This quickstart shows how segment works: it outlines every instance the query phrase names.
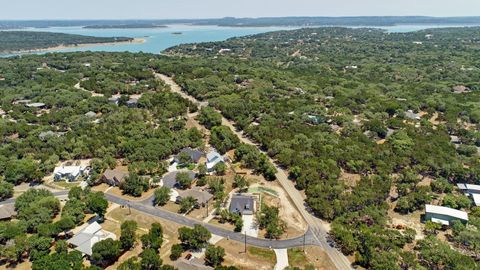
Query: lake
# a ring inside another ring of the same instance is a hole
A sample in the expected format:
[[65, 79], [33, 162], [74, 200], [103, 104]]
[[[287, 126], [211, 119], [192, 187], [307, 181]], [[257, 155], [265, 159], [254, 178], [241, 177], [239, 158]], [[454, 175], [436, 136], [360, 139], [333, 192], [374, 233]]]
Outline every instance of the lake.
[[[126, 51], [133, 52], [159, 53], [167, 48], [181, 44], [190, 43], [221, 41], [229, 38], [257, 34], [272, 31], [295, 29], [295, 27], [230, 27], [208, 26], [174, 25], [169, 25], [168, 28], [123, 29], [85, 29], [81, 27], [57, 27], [37, 29], [24, 29], [30, 31], [43, 31], [104, 37], [122, 36], [136, 38], [144, 38], [146, 42], [140, 43], [123, 44], [68, 48], [54, 51], [58, 52], [87, 51], [97, 51], [120, 52]], [[398, 25], [381, 28], [391, 32], [407, 32], [420, 30], [429, 28], [450, 27], [462, 27], [466, 25], [427, 25]], [[182, 34], [173, 34], [179, 32]]]

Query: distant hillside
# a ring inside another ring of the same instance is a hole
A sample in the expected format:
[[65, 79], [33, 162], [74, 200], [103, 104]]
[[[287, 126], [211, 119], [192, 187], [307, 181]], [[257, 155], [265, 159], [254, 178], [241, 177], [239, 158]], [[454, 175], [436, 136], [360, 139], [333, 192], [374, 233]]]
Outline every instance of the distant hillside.
[[118, 42], [133, 41], [133, 38], [123, 37], [99, 37], [87, 36], [45, 32], [21, 31], [0, 31], [0, 53], [7, 53], [43, 49], [60, 46], [72, 46], [84, 44], [90, 44], [103, 43]]
[[168, 27], [164, 25], [160, 25], [152, 23], [133, 23], [129, 24], [106, 24], [90, 25], [83, 27], [86, 29], [128, 29], [147, 28], [166, 28]]
[[205, 19], [176, 19], [154, 20], [55, 20], [41, 20], [19, 21], [0, 21], [0, 29], [13, 29], [33, 27], [35, 28], [56, 27], [85, 26], [113, 26], [118, 27], [124, 25], [157, 25], [180, 24], [205, 25], [212, 25], [242, 27], [281, 26], [389, 26], [401, 24], [431, 24], [454, 25], [480, 25], [480, 17], [438, 17], [416, 16], [358, 16], [356, 17], [271, 17], [249, 18], [236, 18], [232, 17]]

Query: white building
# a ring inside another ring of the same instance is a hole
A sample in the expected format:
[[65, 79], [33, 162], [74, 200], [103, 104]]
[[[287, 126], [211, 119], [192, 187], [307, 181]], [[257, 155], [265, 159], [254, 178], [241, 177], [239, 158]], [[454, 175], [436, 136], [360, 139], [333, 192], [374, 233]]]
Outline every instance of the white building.
[[61, 167], [56, 167], [54, 170], [54, 180], [59, 181], [65, 179], [68, 181], [75, 181], [81, 176], [84, 174], [86, 168], [83, 166], [59, 166]]
[[427, 204], [425, 207], [425, 220], [435, 222], [444, 225], [450, 225], [451, 221], [458, 220], [464, 223], [468, 223], [468, 215], [466, 212], [446, 207]]
[[212, 172], [214, 169], [212, 168], [216, 167], [214, 166], [221, 162], [225, 162], [224, 157], [214, 149], [208, 153], [207, 156], [207, 162], [206, 164], [208, 172]]
[[92, 248], [95, 243], [111, 238], [111, 239], [116, 240], [116, 234], [103, 230], [101, 226], [97, 222], [93, 222], [93, 223], [89, 225], [79, 232], [70, 239], [66, 241], [75, 247], [75, 249], [87, 255], [92, 256]]
[[466, 184], [461, 183], [457, 184], [457, 186], [459, 189], [467, 195], [471, 196], [476, 206], [480, 206], [480, 185]]

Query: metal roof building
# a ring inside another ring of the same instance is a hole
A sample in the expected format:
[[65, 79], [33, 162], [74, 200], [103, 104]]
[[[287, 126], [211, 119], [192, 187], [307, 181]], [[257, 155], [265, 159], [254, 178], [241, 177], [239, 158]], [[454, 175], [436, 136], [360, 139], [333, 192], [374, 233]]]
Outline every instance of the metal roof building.
[[427, 204], [425, 207], [425, 218], [426, 220], [438, 223], [445, 225], [450, 225], [451, 222], [455, 220], [459, 220], [464, 223], [468, 223], [468, 215], [466, 212], [446, 207]]

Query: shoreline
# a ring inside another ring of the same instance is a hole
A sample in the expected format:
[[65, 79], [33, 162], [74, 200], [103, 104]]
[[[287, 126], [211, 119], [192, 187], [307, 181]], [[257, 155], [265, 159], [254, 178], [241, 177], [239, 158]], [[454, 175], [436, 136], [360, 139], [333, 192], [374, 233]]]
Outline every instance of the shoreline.
[[52, 47], [25, 50], [15, 51], [10, 51], [0, 52], [0, 55], [4, 55], [25, 54], [36, 53], [56, 51], [61, 50], [73, 48], [95, 47], [96, 46], [110, 46], [130, 44], [137, 44], [144, 43], [146, 42], [146, 38], [133, 38], [132, 40], [128, 41], [111, 42], [97, 43], [85, 43], [74, 45], [60, 45]]

